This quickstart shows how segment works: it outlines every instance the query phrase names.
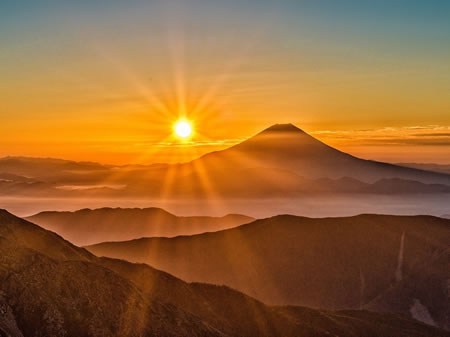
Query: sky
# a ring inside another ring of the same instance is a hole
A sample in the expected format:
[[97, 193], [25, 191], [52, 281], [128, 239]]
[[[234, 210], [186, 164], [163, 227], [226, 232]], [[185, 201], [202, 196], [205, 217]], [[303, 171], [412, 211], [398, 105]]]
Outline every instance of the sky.
[[[27, 1], [19, 0], [0, 2], [0, 156], [17, 155], [85, 160], [116, 164], [186, 161], [202, 154], [231, 146], [276, 123], [292, 123], [332, 146], [361, 157], [396, 162], [423, 162], [450, 163], [450, 1], [282, 0], [167, 0]], [[173, 136], [173, 123], [181, 117], [191, 120], [196, 133], [187, 142]]]

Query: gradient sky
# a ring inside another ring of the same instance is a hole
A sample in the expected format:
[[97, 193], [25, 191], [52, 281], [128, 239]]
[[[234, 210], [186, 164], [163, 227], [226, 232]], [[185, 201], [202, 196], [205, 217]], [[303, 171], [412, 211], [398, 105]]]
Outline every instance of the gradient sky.
[[[0, 156], [12, 155], [45, 156], [115, 163], [182, 161], [204, 153], [229, 146], [250, 136], [271, 124], [291, 122], [329, 144], [362, 157], [398, 162], [405, 161], [450, 163], [450, 1], [379, 1], [291, 0], [282, 1], [252, 0], [185, 0], [144, 1], [134, 0], [22, 1], [0, 2]], [[172, 137], [172, 124], [182, 114], [195, 122], [196, 134], [189, 143], [181, 143]]]

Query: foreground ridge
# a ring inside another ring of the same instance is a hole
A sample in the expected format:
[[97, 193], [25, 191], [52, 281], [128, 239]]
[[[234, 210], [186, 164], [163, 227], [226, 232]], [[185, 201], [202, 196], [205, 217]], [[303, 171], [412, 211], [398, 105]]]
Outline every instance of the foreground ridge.
[[54, 234], [4, 211], [0, 211], [0, 302], [4, 315], [0, 315], [0, 332], [7, 336], [29, 336], [37, 334], [47, 336], [234, 336], [327, 336], [331, 335], [350, 336], [446, 336], [446, 332], [397, 315], [350, 311], [336, 313], [296, 307], [270, 307], [250, 297], [226, 287], [201, 284], [188, 284], [170, 275], [147, 266], [106, 258], [99, 258], [71, 244]]

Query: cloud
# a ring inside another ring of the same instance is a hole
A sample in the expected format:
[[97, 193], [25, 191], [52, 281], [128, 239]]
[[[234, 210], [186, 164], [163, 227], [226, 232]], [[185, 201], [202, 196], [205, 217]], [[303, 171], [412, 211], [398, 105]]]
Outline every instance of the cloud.
[[433, 133], [429, 134], [427, 133], [423, 134], [423, 133], [413, 135], [419, 137], [450, 137], [450, 132], [448, 133]]
[[388, 145], [407, 145], [430, 146], [450, 146], [450, 139], [443, 139], [440, 137], [435, 138], [418, 139], [412, 138], [397, 138], [381, 139], [377, 139], [367, 140], [360, 145], [381, 145], [379, 144]]
[[[424, 126], [387, 127], [375, 129], [349, 130], [328, 130], [316, 131], [311, 134], [331, 145], [350, 146], [406, 146], [450, 146], [450, 126], [434, 125], [428, 125]], [[422, 132], [417, 133], [417, 129]]]

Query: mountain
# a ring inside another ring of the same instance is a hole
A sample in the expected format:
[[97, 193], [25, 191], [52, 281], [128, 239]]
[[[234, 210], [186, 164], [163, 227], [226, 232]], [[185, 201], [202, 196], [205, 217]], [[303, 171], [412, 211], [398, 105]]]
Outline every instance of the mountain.
[[[152, 191], [162, 197], [174, 199], [190, 197], [205, 198], [269, 198], [278, 197], [291, 198], [304, 195], [334, 193], [360, 193], [383, 194], [418, 193], [450, 193], [450, 174], [431, 172], [373, 161], [360, 159], [335, 149], [323, 143], [291, 124], [277, 124], [242, 142], [225, 150], [209, 153], [188, 163], [155, 167], [149, 170], [137, 180], [130, 177], [124, 193], [137, 194], [149, 193], [148, 186], [152, 186]], [[352, 180], [350, 184], [343, 183], [341, 179]], [[387, 180], [391, 186], [382, 186]], [[332, 184], [324, 184], [324, 178]]]
[[365, 188], [361, 190], [370, 193], [391, 195], [400, 194], [410, 194], [408, 195], [419, 193], [437, 193], [435, 194], [444, 193], [450, 193], [450, 186], [441, 184], [425, 184], [417, 181], [407, 180], [396, 178], [392, 178], [390, 179], [381, 179], [376, 182], [365, 187]]
[[[0, 274], [1, 284], [0, 288], [2, 313], [0, 317], [0, 331], [6, 336], [132, 336], [165, 334], [170, 335], [197, 335], [209, 334], [219, 336], [220, 334], [204, 324], [201, 320], [175, 307], [145, 298], [133, 283], [99, 264], [98, 259], [86, 251], [76, 247], [54, 234], [26, 221], [15, 217], [5, 211], [0, 211]], [[178, 321], [178, 326], [170, 320]]]
[[399, 163], [396, 165], [415, 168], [423, 170], [436, 172], [450, 174], [450, 164], [444, 164], [424, 163]]
[[[420, 169], [361, 159], [333, 148], [316, 139], [292, 124], [276, 124], [248, 139], [227, 149], [210, 153], [188, 163], [174, 164], [111, 166], [92, 163], [47, 159], [16, 157], [8, 157], [0, 159], [0, 176], [6, 174], [11, 178], [1, 182], [0, 193], [7, 195], [37, 195], [41, 193], [47, 196], [70, 197], [111, 197], [115, 198], [154, 197], [170, 199], [197, 198], [265, 198], [282, 197], [291, 198], [300, 195], [335, 193], [361, 193], [384, 194], [413, 193], [449, 193], [450, 174], [442, 172], [433, 172]], [[20, 178], [12, 178], [12, 174], [33, 179], [33, 182], [25, 182]], [[386, 180], [392, 187], [381, 186]], [[348, 179], [347, 184], [341, 179]]]
[[87, 247], [93, 254], [125, 259], [129, 261], [146, 263], [188, 281], [203, 282], [226, 285], [244, 292], [267, 303], [285, 305], [297, 305], [329, 309], [369, 308], [373, 310], [398, 312], [450, 329], [450, 304], [448, 291], [449, 269], [450, 220], [428, 216], [408, 216], [364, 215], [340, 218], [309, 218], [283, 215], [260, 220], [235, 228], [213, 233], [171, 238], [146, 238], [123, 242], [104, 243]]
[[448, 332], [396, 314], [383, 314], [364, 311], [347, 311], [331, 312], [298, 307], [280, 307], [268, 306], [248, 296], [226, 287], [184, 282], [170, 275], [145, 265], [133, 264], [125, 261], [96, 257], [85, 250], [74, 246], [57, 235], [27, 221], [16, 217], [4, 210], [0, 210], [0, 335], [13, 337], [32, 336], [234, 336], [372, 336], [401, 337], [450, 336]]
[[229, 214], [223, 217], [191, 216], [179, 217], [159, 208], [134, 208], [130, 209], [118, 208], [102, 208], [100, 209], [84, 209], [73, 212], [65, 212], [47, 211], [25, 218], [28, 220], [44, 228], [55, 232], [76, 245], [87, 245], [104, 241], [121, 241], [151, 236], [170, 237], [181, 235], [190, 235], [227, 229], [251, 222], [254, 218], [237, 214]]
[[274, 168], [287, 170], [309, 179], [350, 177], [365, 182], [374, 182], [381, 179], [392, 178], [397, 178], [420, 181], [426, 183], [437, 183], [450, 184], [450, 175], [441, 173], [429, 172], [413, 168], [408, 168], [386, 163], [360, 159], [333, 148], [316, 139], [292, 124], [276, 124], [243, 142], [225, 150], [207, 154], [189, 164], [198, 167], [203, 167], [209, 172], [217, 171], [225, 175], [231, 170], [254, 168]]
[[[334, 179], [327, 178], [311, 179], [306, 179], [294, 173], [279, 169], [255, 168], [232, 173], [227, 179], [220, 179], [216, 177], [215, 182], [210, 178], [209, 189], [205, 188], [204, 183], [195, 176], [189, 178], [183, 177], [176, 177], [177, 185], [172, 187], [167, 191], [166, 198], [195, 197], [206, 198], [210, 196], [224, 198], [270, 198], [277, 197], [290, 198], [336, 194], [361, 194], [384, 195], [392, 196], [406, 194], [410, 195], [427, 194], [450, 194], [450, 186], [442, 184], [427, 184], [416, 181], [396, 178], [382, 179], [372, 183], [365, 183], [355, 179], [346, 177]], [[162, 185], [149, 191], [145, 187], [151, 183], [144, 179], [140, 182], [118, 185], [103, 185], [99, 184], [87, 185], [62, 185], [34, 180], [24, 181], [18, 176], [10, 179], [0, 179], [0, 195], [19, 197], [80, 198], [86, 199], [109, 198], [119, 199], [121, 198], [150, 197], [164, 194]]]
[[49, 158], [18, 157], [9, 156], [8, 157], [0, 158], [0, 171], [4, 173], [8, 173], [16, 175], [21, 175], [30, 177], [39, 176], [48, 176], [56, 172], [50, 172], [55, 170], [59, 172], [94, 171], [102, 171], [108, 168], [107, 166], [92, 162], [77, 162], [68, 160]]

